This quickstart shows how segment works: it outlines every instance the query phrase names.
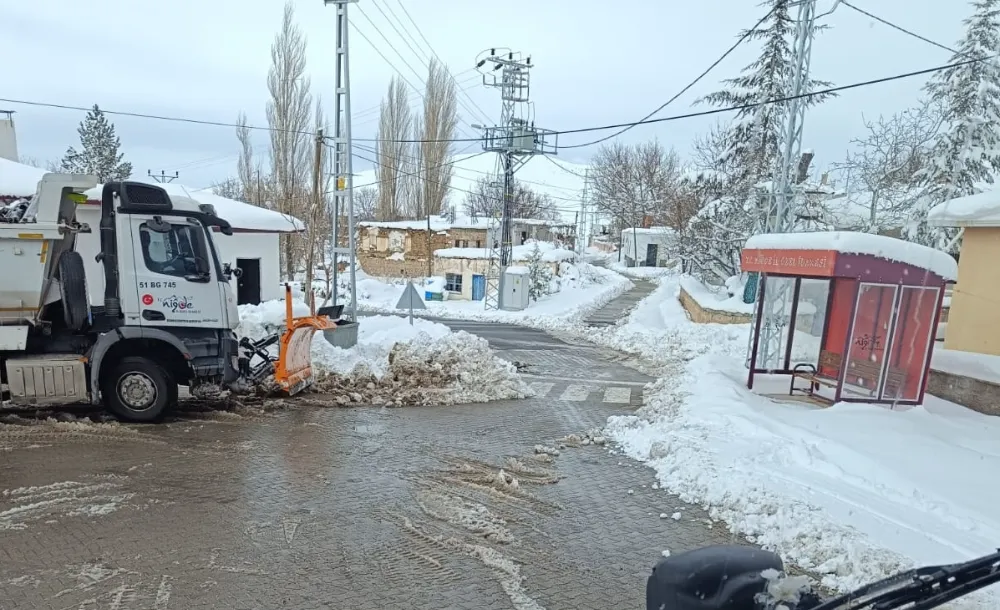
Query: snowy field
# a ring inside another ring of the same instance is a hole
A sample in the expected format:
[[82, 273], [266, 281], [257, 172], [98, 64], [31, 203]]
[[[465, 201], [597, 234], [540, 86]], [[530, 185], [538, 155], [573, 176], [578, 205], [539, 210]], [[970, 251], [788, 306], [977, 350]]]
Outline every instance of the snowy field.
[[[967, 559], [994, 551], [1000, 540], [1000, 488], [992, 484], [1000, 470], [1000, 421], [930, 396], [924, 406], [903, 411], [870, 405], [841, 404], [825, 409], [774, 402], [747, 391], [744, 361], [749, 325], [698, 325], [690, 323], [676, 299], [680, 278], [671, 275], [633, 312], [628, 322], [604, 337], [591, 336], [605, 344], [643, 357], [662, 378], [647, 391], [648, 403], [633, 416], [611, 417], [606, 432], [628, 456], [644, 462], [656, 471], [661, 488], [709, 508], [713, 516], [798, 565], [824, 575], [824, 585], [844, 590], [915, 564], [933, 564]], [[1000, 608], [1000, 595], [992, 592], [966, 598], [953, 607]]]
[[[630, 280], [613, 271], [578, 262], [561, 264], [561, 274], [558, 280], [559, 290], [531, 302], [528, 308], [522, 311], [487, 311], [483, 301], [448, 300], [426, 302], [427, 310], [415, 311], [415, 315], [445, 318], [517, 323], [542, 328], [561, 328], [579, 321], [633, 286]], [[358, 274], [358, 310], [385, 313], [401, 313], [395, 307], [406, 286], [406, 280], [381, 280]]]
[[[406, 319], [393, 316], [370, 316], [361, 320], [357, 345], [349, 350], [328, 344], [322, 333], [315, 333], [312, 346], [312, 365], [316, 377], [315, 390], [333, 395], [342, 404], [362, 403], [392, 405], [473, 403], [522, 398], [531, 395], [531, 390], [521, 379], [513, 365], [495, 356], [486, 340], [462, 331], [454, 332], [442, 324], [416, 319], [410, 324]], [[247, 305], [240, 306], [241, 325], [237, 332], [240, 336], [259, 338], [282, 329], [285, 317], [284, 301], [270, 301], [257, 306]], [[302, 301], [295, 301], [293, 311], [294, 316], [308, 315], [309, 310]]]

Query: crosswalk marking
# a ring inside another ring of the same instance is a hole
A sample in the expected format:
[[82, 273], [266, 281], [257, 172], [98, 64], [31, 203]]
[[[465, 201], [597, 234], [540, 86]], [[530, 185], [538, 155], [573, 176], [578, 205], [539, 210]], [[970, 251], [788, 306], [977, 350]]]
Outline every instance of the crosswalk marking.
[[554, 383], [538, 382], [534, 382], [529, 384], [531, 389], [535, 392], [535, 397], [541, 398], [546, 396], [551, 391], [555, 384]]
[[560, 400], [578, 402], [585, 401], [588, 397], [590, 392], [590, 388], [586, 386], [573, 384], [575, 385], [569, 385], [564, 391], [560, 397]]
[[631, 399], [631, 388], [621, 387], [608, 387], [604, 393], [603, 402], [608, 403], [629, 403]]

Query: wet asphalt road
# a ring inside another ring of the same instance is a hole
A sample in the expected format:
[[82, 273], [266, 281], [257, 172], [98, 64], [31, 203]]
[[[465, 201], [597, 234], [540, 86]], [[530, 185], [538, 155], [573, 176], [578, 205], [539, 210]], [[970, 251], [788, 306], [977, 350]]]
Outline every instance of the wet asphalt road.
[[608, 416], [639, 407], [646, 377], [613, 361], [603, 349], [566, 342], [539, 331], [504, 325], [443, 321], [450, 326], [485, 336], [502, 357], [520, 362], [539, 396], [528, 400], [464, 406], [393, 409], [318, 407], [323, 396], [262, 411], [193, 413], [159, 426], [81, 425], [73, 423], [0, 426], [0, 609], [326, 608], [453, 608], [642, 609], [645, 579], [664, 548], [676, 552], [710, 543], [736, 542], [721, 525], [708, 526], [705, 513], [653, 488], [651, 470], [596, 446], [567, 446], [554, 455], [543, 453], [564, 437], [602, 426]]

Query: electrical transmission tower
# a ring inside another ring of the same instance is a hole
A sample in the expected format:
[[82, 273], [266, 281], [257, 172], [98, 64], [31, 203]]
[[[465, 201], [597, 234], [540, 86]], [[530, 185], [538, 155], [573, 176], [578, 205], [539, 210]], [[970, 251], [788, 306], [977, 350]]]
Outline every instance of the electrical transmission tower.
[[[334, 117], [333, 139], [334, 143], [334, 173], [335, 185], [332, 215], [331, 255], [332, 263], [327, 270], [332, 280], [332, 304], [336, 306], [338, 299], [339, 255], [346, 255], [348, 259], [350, 297], [349, 320], [357, 321], [356, 251], [355, 246], [355, 214], [353, 198], [353, 167], [352, 156], [348, 28], [348, 6], [358, 0], [324, 0], [324, 5], [334, 5], [336, 9], [336, 39]], [[347, 247], [340, 246], [341, 215], [347, 216]]]
[[473, 126], [483, 130], [483, 151], [498, 152], [502, 174], [502, 207], [499, 215], [491, 215], [487, 232], [489, 260], [486, 282], [485, 309], [503, 309], [505, 272], [512, 259], [512, 218], [514, 191], [514, 173], [533, 156], [539, 154], [557, 154], [557, 133], [534, 127], [529, 101], [531, 57], [521, 60], [521, 54], [510, 50], [493, 48], [477, 57], [476, 69], [482, 74], [484, 86], [500, 89], [502, 104], [500, 126]]
[[179, 173], [175, 171], [172, 175], [166, 174], [162, 169], [159, 174], [153, 174], [151, 170], [147, 170], [147, 175], [152, 178], [158, 183], [169, 183], [178, 178], [179, 178]]
[[[786, 87], [785, 96], [794, 98], [785, 103], [787, 114], [779, 142], [780, 152], [774, 171], [764, 229], [767, 234], [793, 232], [796, 218], [793, 205], [796, 199], [795, 186], [793, 178], [801, 154], [803, 125], [808, 101], [797, 96], [807, 93], [816, 13], [816, 0], [800, 0], [793, 45], [792, 68]], [[786, 314], [791, 283], [774, 277], [763, 290], [757, 289], [757, 300], [764, 299], [756, 368], [770, 370], [782, 369], [787, 334], [783, 332], [789, 322]]]

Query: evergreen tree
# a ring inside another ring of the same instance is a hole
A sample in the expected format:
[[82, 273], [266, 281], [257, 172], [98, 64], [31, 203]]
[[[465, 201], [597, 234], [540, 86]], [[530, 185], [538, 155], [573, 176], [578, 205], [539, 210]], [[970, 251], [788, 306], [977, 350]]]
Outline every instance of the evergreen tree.
[[543, 261], [542, 253], [538, 243], [536, 242], [527, 260], [528, 264], [529, 296], [530, 300], [537, 301], [540, 297], [549, 293], [552, 279], [552, 274], [551, 270]]
[[[742, 106], [786, 97], [793, 70], [792, 60], [795, 29], [794, 19], [789, 15], [789, 6], [792, 0], [767, 0], [761, 5], [771, 7], [768, 16], [759, 27], [740, 33], [751, 41], [762, 41], [763, 47], [758, 58], [744, 68], [740, 76], [723, 81], [724, 89], [706, 96], [698, 101], [718, 107]], [[726, 135], [727, 145], [718, 163], [736, 169], [732, 178], [731, 192], [738, 198], [747, 197], [756, 183], [770, 178], [780, 153], [779, 149], [781, 133], [787, 119], [787, 104], [765, 104], [740, 110]], [[804, 90], [810, 91], [831, 86], [828, 82], [810, 79]], [[812, 105], [821, 102], [827, 95], [808, 98], [805, 103]]]
[[[940, 249], [956, 250], [956, 229], [932, 227], [927, 224], [927, 212], [936, 204], [955, 198], [976, 193], [976, 184], [994, 182], [993, 173], [1000, 169], [1000, 134], [997, 129], [1000, 118], [1000, 63], [995, 56], [1000, 50], [1000, 0], [974, 0], [974, 14], [965, 20], [966, 32], [950, 64], [962, 63], [935, 74], [925, 88], [932, 100], [943, 108], [943, 129], [936, 139], [932, 150], [928, 168], [917, 176], [925, 186], [924, 194], [916, 201], [905, 235], [909, 240]], [[969, 64], [971, 58], [986, 58]]]
[[100, 183], [128, 179], [132, 172], [132, 164], [123, 160], [123, 154], [119, 152], [120, 140], [115, 131], [114, 125], [108, 121], [96, 103], [78, 127], [81, 148], [78, 152], [73, 146], [68, 149], [61, 163], [62, 172], [95, 175]]

